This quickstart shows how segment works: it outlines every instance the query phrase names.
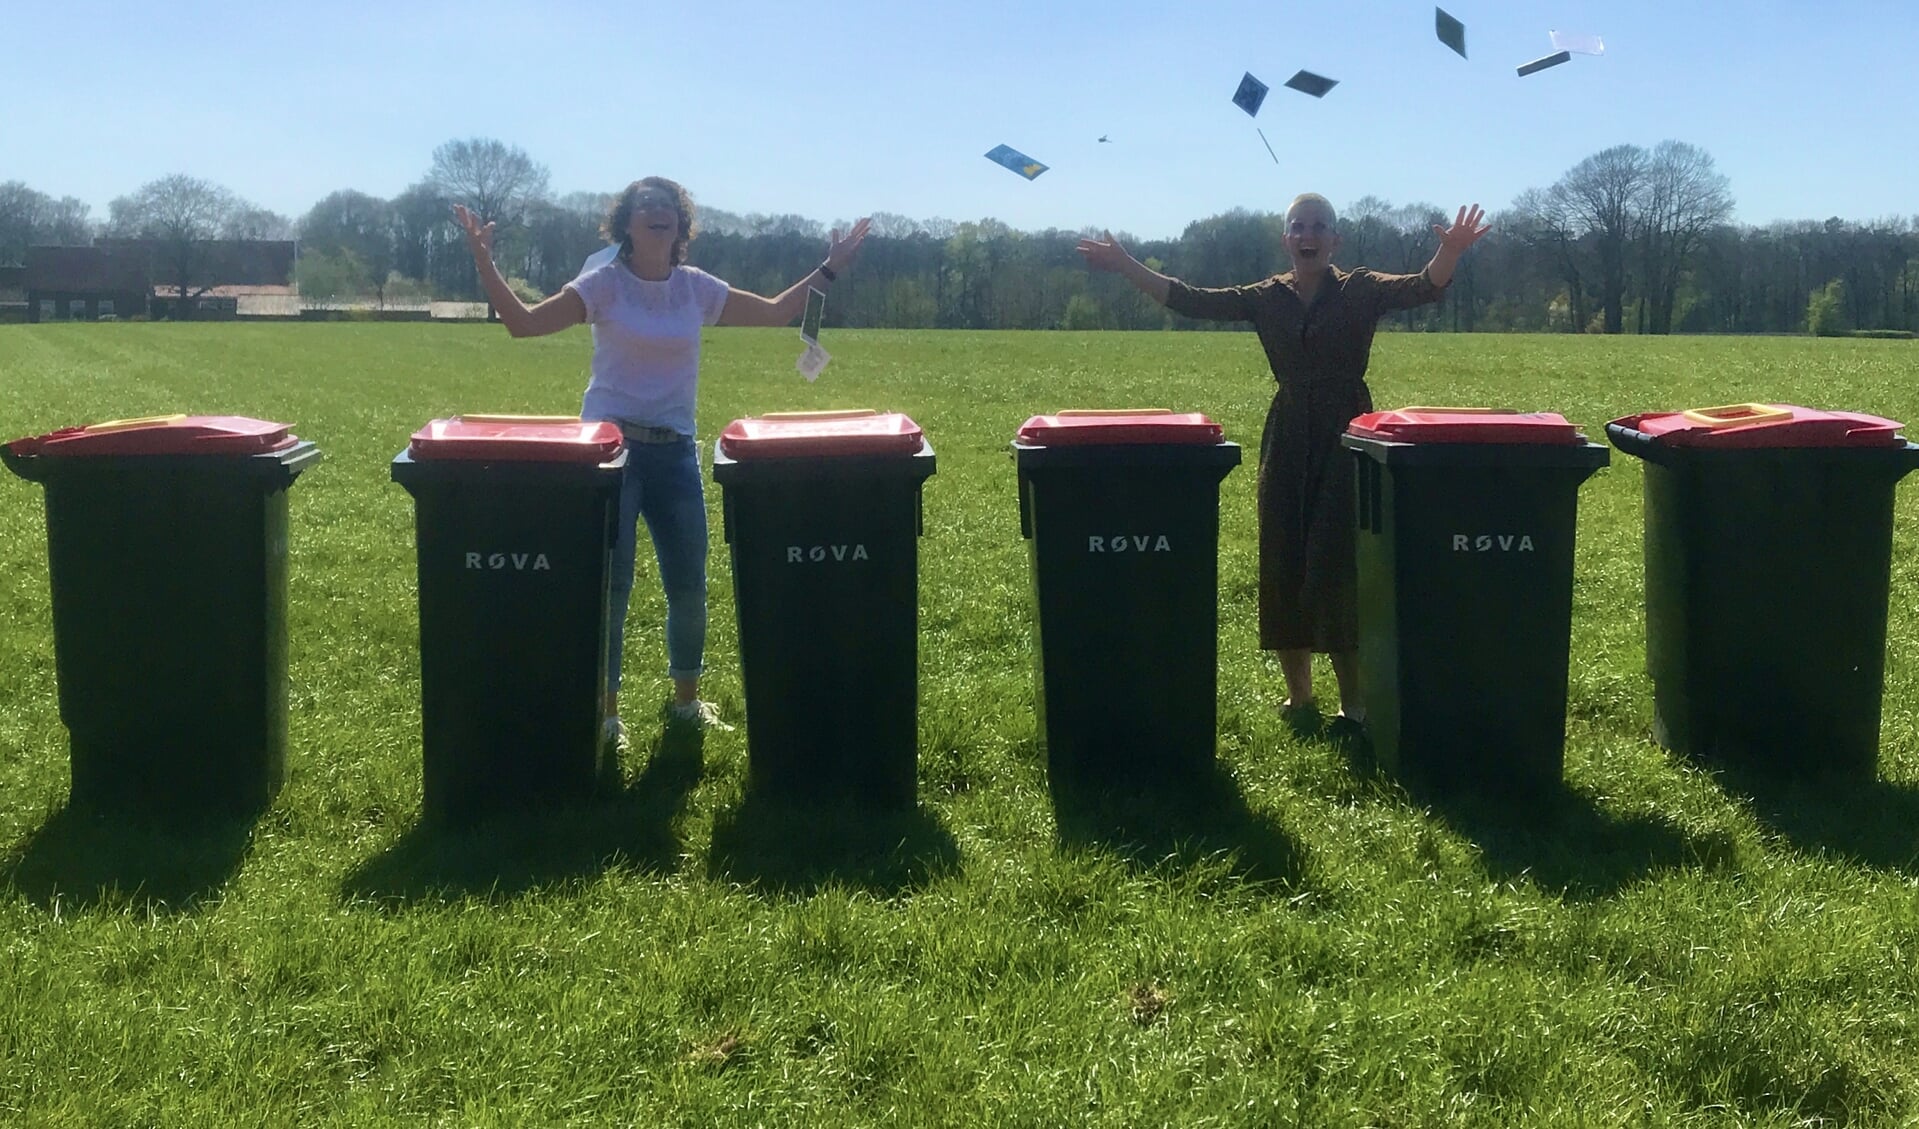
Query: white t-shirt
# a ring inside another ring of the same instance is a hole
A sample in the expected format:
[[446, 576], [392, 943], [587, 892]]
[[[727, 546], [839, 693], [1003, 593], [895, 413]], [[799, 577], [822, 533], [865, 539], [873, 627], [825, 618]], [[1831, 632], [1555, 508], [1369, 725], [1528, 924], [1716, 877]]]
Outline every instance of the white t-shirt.
[[[665, 281], [641, 280], [616, 258], [617, 248], [610, 247], [587, 261], [589, 268], [568, 285], [580, 296], [594, 332], [592, 375], [583, 400], [582, 419], [620, 421], [673, 429], [685, 435], [693, 435], [701, 327], [717, 323], [730, 291], [727, 283], [699, 269], [683, 265], [673, 268]], [[594, 257], [606, 260], [592, 267]]]
[[[618, 256], [619, 244], [610, 244], [586, 258], [576, 276], [576, 280], [614, 260]], [[598, 337], [598, 329], [589, 324], [589, 330], [597, 349]]]

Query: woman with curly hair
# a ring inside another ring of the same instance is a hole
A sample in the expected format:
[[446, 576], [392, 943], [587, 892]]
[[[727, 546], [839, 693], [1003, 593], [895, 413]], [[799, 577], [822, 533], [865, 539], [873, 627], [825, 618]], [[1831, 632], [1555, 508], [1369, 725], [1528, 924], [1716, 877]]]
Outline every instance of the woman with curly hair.
[[724, 727], [714, 706], [698, 697], [707, 622], [706, 593], [707, 522], [694, 428], [701, 332], [704, 326], [782, 326], [802, 315], [809, 286], [823, 288], [850, 266], [870, 226], [863, 218], [844, 234], [834, 231], [822, 264], [774, 298], [743, 291], [684, 262], [696, 229], [694, 203], [682, 185], [662, 177], [646, 177], [627, 186], [613, 201], [602, 231], [612, 244], [605, 258], [553, 295], [530, 308], [513, 293], [492, 259], [493, 222], [483, 224], [462, 205], [453, 212], [474, 257], [485, 292], [512, 337], [543, 336], [584, 323], [594, 327], [591, 374], [582, 405], [582, 419], [612, 421], [621, 427], [628, 455], [622, 486], [609, 614], [607, 703], [609, 739], [624, 745], [626, 732], [617, 717], [624, 621], [634, 578], [638, 521], [644, 517], [653, 542], [666, 602], [667, 672], [675, 687], [668, 722], [701, 727]]

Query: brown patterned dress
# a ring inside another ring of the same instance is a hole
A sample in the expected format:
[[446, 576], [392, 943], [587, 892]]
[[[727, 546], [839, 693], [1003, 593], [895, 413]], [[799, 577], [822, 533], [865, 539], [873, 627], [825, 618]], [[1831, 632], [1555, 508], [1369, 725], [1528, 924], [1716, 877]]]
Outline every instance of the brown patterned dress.
[[1259, 625], [1261, 648], [1272, 650], [1353, 651], [1357, 646], [1356, 574], [1352, 459], [1338, 441], [1351, 419], [1373, 409], [1364, 379], [1378, 319], [1384, 314], [1436, 301], [1444, 292], [1426, 274], [1388, 275], [1361, 268], [1346, 273], [1331, 267], [1309, 306], [1300, 299], [1291, 272], [1237, 288], [1198, 288], [1173, 280], [1166, 305], [1174, 312], [1198, 319], [1252, 321], [1278, 384], [1262, 433], [1257, 475], [1259, 530]]

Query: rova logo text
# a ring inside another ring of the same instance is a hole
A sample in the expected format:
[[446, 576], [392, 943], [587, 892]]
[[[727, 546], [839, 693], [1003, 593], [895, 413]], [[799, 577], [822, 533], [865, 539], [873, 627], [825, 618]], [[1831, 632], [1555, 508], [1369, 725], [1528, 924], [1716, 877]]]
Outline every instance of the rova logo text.
[[1088, 537], [1088, 553], [1151, 552], [1172, 552], [1169, 538], [1165, 535], [1146, 534], [1105, 537], [1094, 535]]
[[1454, 534], [1452, 538], [1452, 547], [1454, 552], [1533, 552], [1537, 550], [1530, 535], [1478, 535]]
[[871, 559], [864, 544], [844, 545], [788, 546], [786, 552], [786, 563], [795, 563], [856, 560], [862, 561]]
[[470, 570], [551, 571], [551, 565], [545, 553], [497, 553], [466, 552], [465, 557], [465, 567]]

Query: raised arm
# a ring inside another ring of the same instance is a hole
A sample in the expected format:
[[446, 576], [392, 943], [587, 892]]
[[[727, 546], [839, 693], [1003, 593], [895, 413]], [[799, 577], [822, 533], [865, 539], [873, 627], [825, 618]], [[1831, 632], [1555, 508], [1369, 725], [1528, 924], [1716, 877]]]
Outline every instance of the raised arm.
[[1414, 308], [1441, 300], [1463, 253], [1491, 228], [1481, 223], [1483, 214], [1477, 205], [1460, 208], [1455, 222], [1450, 228], [1435, 224], [1433, 230], [1440, 235], [1440, 246], [1426, 267], [1418, 273], [1401, 275], [1384, 274], [1363, 269], [1355, 273], [1365, 275], [1370, 284], [1369, 292], [1376, 316]]
[[1433, 231], [1440, 236], [1440, 245], [1426, 268], [1426, 274], [1436, 286], [1443, 288], [1449, 284], [1461, 255], [1491, 229], [1489, 224], [1482, 225], [1483, 213], [1478, 204], [1472, 204], [1470, 208], [1463, 206], [1459, 209], [1454, 224], [1450, 227], [1433, 224]]
[[453, 209], [456, 222], [462, 230], [475, 261], [480, 281], [501, 322], [514, 338], [546, 335], [583, 323], [586, 319], [585, 305], [578, 293], [568, 287], [530, 308], [510, 289], [493, 260], [490, 247], [496, 224], [489, 222], [480, 226], [477, 217], [461, 204], [454, 204]]
[[1173, 279], [1150, 269], [1136, 259], [1115, 239], [1110, 231], [1106, 231], [1104, 240], [1083, 237], [1075, 247], [1082, 256], [1091, 270], [1118, 273], [1154, 301], [1162, 306], [1167, 303]]
[[814, 269], [776, 297], [770, 298], [737, 289], [731, 289], [719, 318], [718, 325], [774, 327], [790, 324], [805, 311], [807, 289], [815, 287], [822, 289], [841, 273], [849, 269], [870, 227], [870, 218], [862, 218], [843, 236], [837, 229], [832, 232], [827, 256], [820, 267]]
[[1197, 319], [1230, 321], [1250, 319], [1253, 315], [1247, 287], [1198, 288], [1150, 269], [1134, 258], [1108, 231], [1103, 239], [1082, 238], [1076, 246], [1091, 270], [1118, 273], [1153, 300], [1179, 314]]

